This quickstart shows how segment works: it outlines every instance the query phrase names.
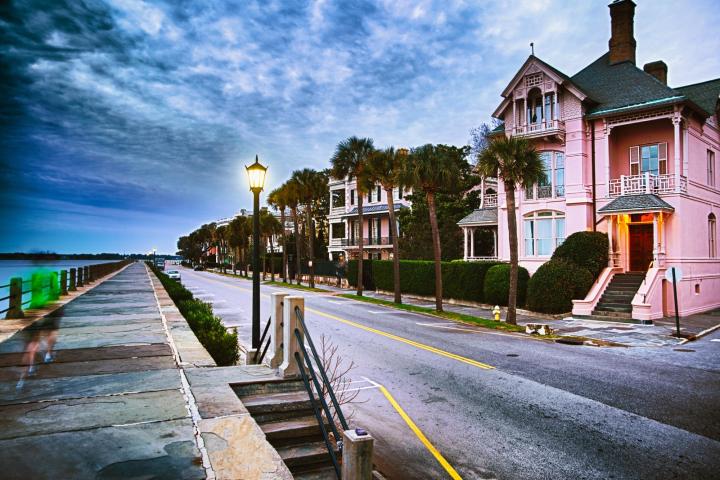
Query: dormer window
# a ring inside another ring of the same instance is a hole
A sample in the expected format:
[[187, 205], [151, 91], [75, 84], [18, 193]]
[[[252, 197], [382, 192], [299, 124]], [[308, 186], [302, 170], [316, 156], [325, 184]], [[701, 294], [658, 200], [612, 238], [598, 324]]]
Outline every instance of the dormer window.
[[527, 102], [527, 107], [526, 116], [528, 125], [550, 125], [556, 114], [555, 99], [555, 94], [551, 92], [544, 94], [538, 88], [534, 88], [528, 93]]

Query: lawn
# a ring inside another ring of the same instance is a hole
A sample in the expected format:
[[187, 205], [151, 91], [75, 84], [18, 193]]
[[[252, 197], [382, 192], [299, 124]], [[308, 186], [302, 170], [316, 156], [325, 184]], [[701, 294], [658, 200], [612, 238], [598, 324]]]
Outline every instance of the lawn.
[[312, 288], [308, 286], [302, 285], [292, 284], [284, 282], [272, 281], [263, 282], [265, 286], [266, 285], [294, 289], [315, 292], [330, 292], [330, 290], [323, 289], [319, 288]]
[[476, 325], [487, 328], [513, 332], [525, 332], [524, 327], [474, 316], [452, 312], [438, 312], [431, 308], [405, 304], [396, 304], [391, 301], [380, 299], [354, 295], [356, 294], [342, 294], [338, 296], [350, 299], [384, 306], [413, 312], [420, 313], [455, 321]]

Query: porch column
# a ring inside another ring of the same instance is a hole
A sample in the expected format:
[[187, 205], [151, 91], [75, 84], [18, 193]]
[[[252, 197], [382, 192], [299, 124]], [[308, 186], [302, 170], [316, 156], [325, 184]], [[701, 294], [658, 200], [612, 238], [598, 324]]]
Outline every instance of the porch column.
[[481, 209], [484, 208], [485, 192], [485, 177], [482, 177], [481, 180], [481, 196], [480, 207]]
[[475, 227], [472, 227], [470, 231], [470, 253], [471, 257], [475, 257], [474, 244], [474, 239]]
[[556, 87], [554, 99], [554, 120], [558, 120], [559, 118], [559, 91]]
[[614, 218], [611, 214], [607, 218], [608, 223], [607, 227], [607, 231], [609, 246], [609, 267], [615, 267], [614, 254], [613, 241], [613, 237], [612, 233], [614, 225]]
[[674, 137], [674, 166], [675, 188], [675, 192], [680, 192], [680, 170], [681, 166], [680, 159], [680, 118], [677, 114], [673, 117]]
[[526, 95], [523, 99], [523, 114], [522, 112], [523, 118], [523, 125], [527, 125], [527, 120], [528, 122], [527, 115], [527, 97]]
[[493, 229], [492, 228], [494, 240], [494, 256], [497, 260], [498, 256], [498, 241], [497, 228]]
[[467, 227], [462, 227], [464, 240], [464, 260], [467, 261], [468, 257], [468, 238]]
[[516, 128], [518, 124], [516, 112], [516, 105], [517, 103], [513, 93], [513, 123], [511, 132], [514, 133], [514, 129]]
[[611, 133], [612, 127], [608, 125], [606, 120], [605, 125], [604, 147], [605, 151], [605, 166], [606, 188], [606, 197], [609, 198], [610, 196], [610, 161], [609, 142], [609, 138]]
[[658, 214], [656, 211], [653, 215], [653, 267], [657, 268], [659, 265], [659, 250], [660, 252], [659, 244], [659, 240], [660, 236], [659, 233]]
[[688, 121], [684, 121], [682, 129], [683, 135], [682, 134], [683, 146], [683, 151], [682, 155], [683, 159], [683, 166], [682, 175], [688, 178], [689, 166], [689, 147], [688, 138], [689, 140]]

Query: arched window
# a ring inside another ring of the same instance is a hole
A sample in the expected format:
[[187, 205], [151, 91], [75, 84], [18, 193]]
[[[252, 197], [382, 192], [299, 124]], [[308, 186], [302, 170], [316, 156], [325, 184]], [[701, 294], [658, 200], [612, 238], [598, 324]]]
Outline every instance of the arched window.
[[528, 92], [527, 101], [527, 124], [529, 125], [542, 123], [543, 118], [543, 99], [541, 91], [537, 88], [533, 88]]
[[564, 241], [565, 235], [565, 215], [563, 212], [551, 211], [540, 211], [528, 214], [524, 216], [524, 234], [525, 256], [538, 256], [543, 257], [550, 256], [557, 247]]
[[713, 212], [708, 215], [708, 249], [710, 258], [716, 258], [717, 254], [716, 218]]

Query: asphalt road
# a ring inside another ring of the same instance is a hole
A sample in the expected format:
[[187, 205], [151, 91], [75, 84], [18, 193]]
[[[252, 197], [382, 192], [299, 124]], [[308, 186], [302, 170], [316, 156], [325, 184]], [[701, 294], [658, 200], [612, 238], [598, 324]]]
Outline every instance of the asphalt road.
[[[343, 299], [331, 295], [286, 290], [306, 298], [306, 322], [317, 344], [323, 334], [341, 349], [344, 358], [358, 366], [351, 374], [361, 402], [349, 406], [355, 425], [366, 428], [376, 439], [376, 464], [391, 479], [432, 479], [453, 478], [430, 451], [434, 447], [461, 478], [546, 479], [571, 478], [703, 479], [720, 478], [720, 342], [711, 342], [712, 336], [687, 346], [688, 352], [666, 349], [620, 349], [562, 345], [453, 323], [436, 318]], [[182, 269], [183, 283], [200, 298], [213, 303], [215, 311], [229, 325], [238, 325], [240, 335], [247, 340], [250, 333], [251, 281]], [[428, 447], [401, 417], [377, 384], [384, 386], [432, 447]], [[262, 285], [262, 321], [269, 316], [269, 293], [283, 289]], [[379, 332], [391, 334], [414, 343], [393, 339]]]

